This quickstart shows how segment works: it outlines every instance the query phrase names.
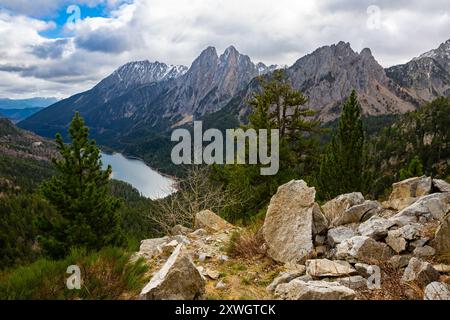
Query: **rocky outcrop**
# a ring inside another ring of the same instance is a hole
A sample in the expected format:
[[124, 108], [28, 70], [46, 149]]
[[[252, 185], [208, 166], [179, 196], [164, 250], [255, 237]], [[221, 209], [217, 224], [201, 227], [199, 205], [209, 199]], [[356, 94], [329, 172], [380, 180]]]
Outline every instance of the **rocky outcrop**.
[[144, 300], [189, 300], [198, 299], [204, 292], [205, 281], [203, 277], [195, 266], [186, 250], [184, 249], [182, 243], [176, 247], [176, 248], [165, 264], [163, 266], [153, 277], [147, 285], [141, 290], [140, 298]]
[[279, 187], [277, 192], [272, 198], [269, 205], [263, 227], [263, 234], [267, 247], [267, 253], [275, 260], [281, 262], [300, 262], [313, 253], [313, 213], [315, 206], [315, 189], [308, 187], [306, 183], [302, 180], [294, 180]]
[[295, 279], [286, 284], [282, 284], [277, 287], [275, 291], [275, 295], [280, 298], [286, 300], [353, 300], [356, 295], [355, 291], [347, 287], [334, 282], [320, 281], [309, 281], [307, 282]]

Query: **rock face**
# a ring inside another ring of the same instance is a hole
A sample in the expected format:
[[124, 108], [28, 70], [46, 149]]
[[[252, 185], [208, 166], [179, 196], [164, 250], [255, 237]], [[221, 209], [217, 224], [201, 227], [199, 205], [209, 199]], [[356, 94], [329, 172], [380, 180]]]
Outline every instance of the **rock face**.
[[275, 260], [281, 262], [300, 262], [313, 252], [313, 212], [315, 205], [315, 189], [308, 187], [306, 183], [302, 180], [293, 180], [279, 187], [277, 192], [272, 198], [269, 205], [263, 227], [263, 234], [267, 247], [267, 253]]
[[388, 259], [392, 256], [392, 252], [390, 248], [384, 243], [378, 242], [370, 237], [364, 236], [355, 236], [355, 237], [348, 239], [337, 245], [335, 257], [339, 259], [350, 261], [371, 263], [375, 261], [375, 262], [384, 261]]
[[414, 281], [424, 286], [430, 283], [439, 279], [439, 272], [433, 268], [433, 267], [430, 263], [421, 261], [415, 257], [411, 258], [407, 267], [406, 268], [402, 277], [402, 281], [409, 282]]
[[448, 96], [450, 92], [450, 40], [447, 40], [437, 48], [425, 53], [405, 64], [391, 67], [386, 70], [386, 74], [398, 85], [402, 87], [404, 92], [409, 94], [410, 96], [419, 101], [429, 101], [440, 96]]
[[432, 282], [425, 287], [424, 294], [424, 300], [450, 300], [450, 287], [448, 284], [441, 282]]
[[230, 229], [234, 226], [211, 211], [209, 210], [204, 210], [197, 213], [195, 217], [195, 229], [204, 229], [207, 231], [212, 233], [224, 230], [225, 229]]
[[156, 273], [148, 284], [141, 290], [140, 298], [144, 300], [191, 300], [199, 298], [204, 292], [205, 281], [188, 254], [184, 249], [182, 244], [179, 244], [167, 261], [160, 270]]
[[284, 300], [353, 300], [356, 295], [355, 291], [338, 283], [323, 281], [309, 281], [307, 282], [295, 279], [286, 284], [282, 284], [277, 287], [275, 291], [275, 295]]
[[430, 193], [432, 186], [432, 181], [430, 177], [423, 176], [421, 177], [415, 177], [399, 182], [393, 184], [393, 189], [389, 198], [389, 207], [400, 210], [408, 206], [414, 202], [417, 198]]
[[364, 199], [363, 195], [359, 192], [353, 192], [355, 193], [344, 194], [337, 197], [325, 203], [322, 207], [323, 212], [329, 221], [333, 221], [338, 220], [343, 216], [345, 211], [349, 208], [363, 203]]
[[352, 275], [356, 273], [356, 271], [348, 262], [344, 261], [333, 261], [326, 259], [316, 259], [312, 260], [306, 260], [306, 270], [307, 274], [313, 277], [336, 277], [347, 276]]

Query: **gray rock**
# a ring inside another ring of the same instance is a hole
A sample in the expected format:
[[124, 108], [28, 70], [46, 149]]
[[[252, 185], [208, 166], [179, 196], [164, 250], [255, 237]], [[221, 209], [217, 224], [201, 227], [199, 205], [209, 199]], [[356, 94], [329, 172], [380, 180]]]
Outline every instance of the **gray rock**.
[[356, 263], [354, 267], [360, 275], [366, 279], [375, 273], [375, 269], [374, 267], [378, 267], [372, 265], [361, 263]]
[[430, 263], [421, 261], [415, 257], [411, 258], [407, 267], [406, 268], [402, 277], [402, 281], [406, 282], [410, 282], [414, 281], [423, 286], [425, 286], [430, 283], [439, 279], [439, 272], [433, 268], [433, 267]]
[[385, 240], [386, 244], [388, 244], [396, 253], [400, 253], [406, 250], [407, 246], [407, 242], [404, 238], [399, 236], [395, 236], [389, 232], [388, 235]]
[[443, 220], [441, 224], [436, 231], [434, 240], [432, 242], [432, 246], [437, 250], [435, 251], [439, 254], [445, 254], [450, 252], [450, 214], [448, 214]]
[[163, 238], [158, 238], [142, 240], [138, 254], [143, 257], [147, 259], [151, 259], [158, 255], [162, 253], [162, 247], [169, 242], [170, 242], [170, 238], [168, 237], [161, 237]]
[[336, 282], [351, 289], [355, 290], [362, 289], [366, 289], [367, 287], [367, 279], [362, 277], [361, 275], [355, 275], [357, 276], [346, 277], [337, 279]]
[[363, 203], [364, 199], [363, 195], [359, 192], [350, 193], [341, 195], [325, 203], [322, 207], [323, 212], [329, 221], [335, 221], [339, 219], [343, 216], [345, 211], [349, 208]]
[[177, 247], [161, 269], [154, 275], [150, 281], [142, 290], [139, 297], [144, 300], [190, 300], [197, 299], [205, 292], [205, 282], [203, 277], [192, 261], [186, 250], [184, 249], [182, 244], [177, 246]]
[[345, 240], [351, 238], [355, 236], [355, 232], [351, 228], [344, 226], [339, 226], [335, 228], [333, 228], [328, 230], [328, 236], [327, 234], [328, 243], [333, 247]]
[[399, 269], [406, 267], [409, 263], [410, 260], [412, 256], [410, 255], [394, 255], [396, 256], [392, 256], [389, 260], [389, 262], [394, 268]]
[[376, 201], [366, 200], [361, 204], [355, 205], [346, 209], [342, 214], [332, 221], [332, 226], [338, 226], [353, 223], [357, 223], [368, 220], [371, 217], [380, 213], [382, 209], [381, 204]]
[[337, 245], [335, 257], [338, 259], [346, 260], [352, 262], [364, 262], [369, 263], [388, 260], [392, 255], [392, 250], [385, 244], [377, 241], [369, 237], [365, 236], [355, 236], [355, 237], [345, 240], [341, 243]]
[[279, 187], [277, 192], [272, 198], [269, 205], [265, 219], [263, 229], [263, 234], [267, 248], [267, 252], [270, 257], [279, 262], [301, 262], [313, 253], [313, 213], [315, 205], [315, 189], [308, 187], [306, 183], [302, 180], [293, 180]]
[[411, 205], [405, 208], [392, 217], [391, 216], [390, 220], [395, 222], [397, 225], [402, 226], [408, 224], [419, 222], [424, 222], [428, 221], [432, 219], [443, 221], [445, 216], [450, 209], [450, 193], [436, 193], [424, 196], [419, 199]]
[[210, 233], [214, 233], [225, 230], [235, 227], [211, 211], [209, 210], [204, 210], [197, 213], [195, 217], [195, 229], [204, 229]]
[[334, 282], [320, 281], [304, 281], [297, 279], [295, 279], [288, 283], [279, 285], [274, 292], [276, 296], [284, 300], [353, 300], [356, 295], [355, 291], [347, 287]]
[[215, 288], [219, 290], [223, 290], [227, 288], [227, 285], [221, 280], [216, 284]]
[[314, 277], [334, 277], [347, 276], [356, 274], [356, 270], [346, 261], [341, 261], [337, 260], [333, 261], [326, 259], [312, 259], [306, 261], [306, 273]]
[[171, 234], [174, 235], [186, 235], [192, 232], [193, 232], [193, 230], [184, 226], [180, 225], [175, 225], [171, 230]]
[[275, 291], [278, 285], [290, 282], [290, 281], [303, 275], [303, 273], [299, 272], [283, 272], [278, 275], [266, 289], [269, 293], [273, 294]]
[[433, 179], [433, 187], [439, 191], [442, 192], [450, 192], [450, 184], [445, 181], [446, 180], [437, 179]]
[[425, 246], [421, 247], [418, 247], [413, 250], [413, 255], [417, 257], [427, 257], [435, 255], [436, 251], [435, 249], [429, 246]]
[[390, 227], [394, 226], [394, 222], [384, 218], [375, 216], [360, 224], [358, 228], [359, 233], [363, 236], [371, 237], [376, 240], [384, 238], [387, 234]]
[[313, 228], [312, 230], [313, 236], [320, 234], [327, 230], [328, 226], [328, 221], [324, 214], [323, 213], [320, 207], [317, 203], [315, 203], [313, 209]]
[[411, 242], [409, 243], [410, 247], [414, 248], [426, 246], [424, 245], [431, 239], [427, 238], [422, 238], [424, 239], [419, 239]]
[[315, 245], [324, 245], [326, 240], [326, 237], [322, 235], [316, 235], [314, 241]]
[[448, 284], [441, 282], [432, 282], [426, 286], [424, 292], [424, 300], [450, 300], [450, 287]]

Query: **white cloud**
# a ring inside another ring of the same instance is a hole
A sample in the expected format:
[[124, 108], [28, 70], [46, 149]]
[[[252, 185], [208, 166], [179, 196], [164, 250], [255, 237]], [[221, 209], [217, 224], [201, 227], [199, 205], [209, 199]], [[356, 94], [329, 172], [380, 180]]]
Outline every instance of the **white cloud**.
[[[137, 0], [130, 4], [121, 0], [108, 0], [109, 17], [88, 18], [79, 22], [66, 42], [46, 39], [37, 33], [53, 25], [39, 19], [39, 7], [49, 14], [57, 9], [75, 1], [53, 0], [22, 1], [0, 0], [10, 12], [0, 11], [0, 70], [8, 70], [10, 84], [6, 86], [4, 78], [0, 85], [0, 96], [8, 96], [20, 91], [25, 95], [28, 91], [22, 87], [14, 89], [14, 82], [18, 87], [25, 83], [30, 83], [53, 95], [64, 96], [86, 89], [126, 61], [146, 59], [189, 65], [202, 49], [210, 45], [216, 46], [219, 51], [232, 44], [241, 52], [249, 55], [253, 60], [268, 63], [289, 64], [320, 46], [336, 43], [341, 40], [351, 43], [353, 48], [359, 51], [368, 46], [383, 67], [405, 62], [450, 38], [450, 2], [442, 0], [431, 1], [421, 0], [391, 2], [386, 0], [346, 0], [342, 1], [320, 0], [305, 0], [301, 1], [281, 0], [275, 2], [267, 0]], [[369, 5], [377, 5], [380, 11], [378, 28], [367, 28], [367, 21], [372, 17], [366, 12]], [[84, 0], [81, 2], [93, 5], [106, 0]], [[34, 94], [34, 88], [29, 94]]]

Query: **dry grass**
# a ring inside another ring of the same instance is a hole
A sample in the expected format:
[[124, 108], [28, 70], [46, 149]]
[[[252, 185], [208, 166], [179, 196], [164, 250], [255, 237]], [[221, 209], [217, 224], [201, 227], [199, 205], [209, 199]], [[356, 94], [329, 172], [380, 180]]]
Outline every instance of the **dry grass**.
[[358, 300], [395, 300], [422, 299], [423, 295], [423, 291], [420, 286], [414, 283], [405, 283], [400, 280], [404, 272], [401, 269], [395, 268], [389, 263], [383, 262], [385, 263], [376, 263], [380, 266], [381, 272], [381, 289], [369, 290], [363, 290], [358, 292]]
[[[266, 291], [266, 288], [280, 272], [281, 267], [268, 258], [260, 258], [248, 259], [236, 258], [225, 263], [207, 266], [210, 268], [213, 267], [220, 273], [220, 278], [216, 280], [208, 279], [206, 286], [206, 291], [204, 299], [215, 300], [265, 300], [274, 298]], [[220, 280], [227, 285], [224, 289], [217, 289], [216, 285]]]
[[236, 231], [231, 235], [230, 240], [226, 248], [227, 254], [232, 257], [240, 257], [246, 259], [251, 259], [255, 257], [265, 256], [266, 251], [264, 247], [264, 241], [262, 233], [260, 230], [255, 232], [254, 230], [246, 230], [240, 232]]

